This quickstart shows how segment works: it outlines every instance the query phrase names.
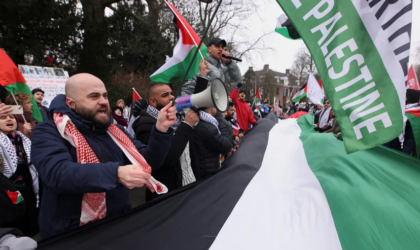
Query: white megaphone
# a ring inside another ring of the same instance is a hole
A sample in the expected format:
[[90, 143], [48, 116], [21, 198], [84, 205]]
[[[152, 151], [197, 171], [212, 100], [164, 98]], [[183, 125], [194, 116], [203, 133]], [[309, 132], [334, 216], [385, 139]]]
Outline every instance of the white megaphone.
[[224, 84], [220, 79], [216, 78], [207, 89], [199, 93], [186, 96], [179, 97], [177, 100], [176, 108], [178, 112], [180, 112], [188, 108], [194, 107], [199, 108], [208, 107], [212, 107], [216, 108], [219, 112], [224, 112], [227, 110], [228, 102], [228, 95], [227, 90]]

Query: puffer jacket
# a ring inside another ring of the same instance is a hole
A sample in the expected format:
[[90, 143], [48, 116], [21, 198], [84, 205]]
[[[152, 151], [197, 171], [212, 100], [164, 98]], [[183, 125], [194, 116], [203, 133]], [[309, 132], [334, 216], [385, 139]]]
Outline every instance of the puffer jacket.
[[[208, 87], [212, 83], [214, 79], [218, 78], [223, 81], [224, 84], [227, 85], [231, 83], [240, 82], [242, 77], [241, 78], [241, 73], [239, 68], [237, 64], [233, 61], [225, 66], [221, 60], [213, 58], [209, 53], [206, 58], [210, 69], [207, 76], [209, 80], [208, 83]], [[193, 94], [196, 84], [197, 78], [199, 73], [184, 84], [182, 88], [181, 94], [182, 96], [189, 95]]]
[[212, 124], [202, 121], [201, 120], [195, 128], [194, 138], [195, 146], [196, 151], [199, 162], [200, 176], [203, 179], [215, 174], [220, 171], [221, 166], [220, 161], [220, 154], [227, 154], [231, 151], [232, 147], [231, 140], [225, 136], [219, 133], [218, 129]]
[[222, 113], [218, 112], [217, 113], [215, 117], [219, 124], [219, 129], [221, 133], [221, 135], [226, 137], [227, 138], [228, 138], [231, 143], [231, 148], [235, 145], [234, 140], [233, 130], [231, 124], [223, 117]]

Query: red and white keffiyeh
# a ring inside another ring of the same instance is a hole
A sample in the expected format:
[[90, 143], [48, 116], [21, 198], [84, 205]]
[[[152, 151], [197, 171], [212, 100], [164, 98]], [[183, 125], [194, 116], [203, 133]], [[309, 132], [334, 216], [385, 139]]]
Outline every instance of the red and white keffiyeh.
[[[81, 133], [80, 133], [67, 115], [55, 113], [53, 117], [60, 135], [76, 148], [78, 163], [84, 164], [89, 163], [100, 163], [97, 157]], [[130, 161], [133, 164], [141, 166], [144, 172], [151, 173], [152, 169], [125, 133], [119, 129], [116, 125], [112, 124], [109, 127], [107, 132], [113, 140], [121, 149]], [[106, 198], [105, 193], [86, 193], [83, 195], [82, 210], [80, 221], [80, 225], [83, 225], [106, 217]], [[167, 187], [152, 177], [145, 184], [152, 192], [156, 192], [159, 194], [167, 193]]]

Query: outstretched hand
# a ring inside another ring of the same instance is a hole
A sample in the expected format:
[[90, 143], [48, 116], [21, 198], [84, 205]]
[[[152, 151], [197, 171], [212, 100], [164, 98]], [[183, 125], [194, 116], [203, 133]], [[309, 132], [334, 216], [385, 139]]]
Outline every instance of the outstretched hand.
[[[166, 133], [171, 126], [175, 123], [177, 118], [176, 115], [177, 110], [176, 109], [175, 105], [176, 105], [178, 101], [176, 99], [175, 102], [171, 102], [166, 105], [165, 107], [160, 110], [158, 118], [157, 117], [156, 129], [160, 131], [161, 132]], [[171, 105], [174, 104], [174, 106]]]

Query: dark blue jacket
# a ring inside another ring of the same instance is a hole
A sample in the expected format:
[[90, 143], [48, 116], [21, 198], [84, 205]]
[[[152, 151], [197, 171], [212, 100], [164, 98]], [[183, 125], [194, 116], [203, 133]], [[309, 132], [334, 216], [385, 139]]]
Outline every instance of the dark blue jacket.
[[[89, 121], [85, 120], [69, 108], [66, 104], [64, 95], [60, 95], [53, 100], [50, 107], [51, 113], [60, 113], [68, 115], [77, 128], [84, 136], [87, 142], [93, 150], [101, 163], [95, 164], [78, 164], [75, 148], [62, 138], [57, 129], [53, 120], [46, 121], [37, 125], [33, 131], [32, 142], [31, 158], [39, 173], [40, 178], [43, 184], [43, 195], [40, 207], [39, 221], [41, 237], [45, 238], [69, 229], [79, 227], [83, 193], [106, 192], [107, 217], [115, 216], [128, 211], [131, 207], [128, 196], [128, 189], [118, 182], [117, 171], [119, 166], [131, 164], [120, 149], [106, 132], [109, 125], [105, 126], [98, 126]], [[162, 134], [153, 127], [148, 146], [131, 138], [134, 144], [152, 168], [157, 170], [162, 164], [170, 147], [173, 130]], [[126, 131], [122, 129], [127, 135]]]

